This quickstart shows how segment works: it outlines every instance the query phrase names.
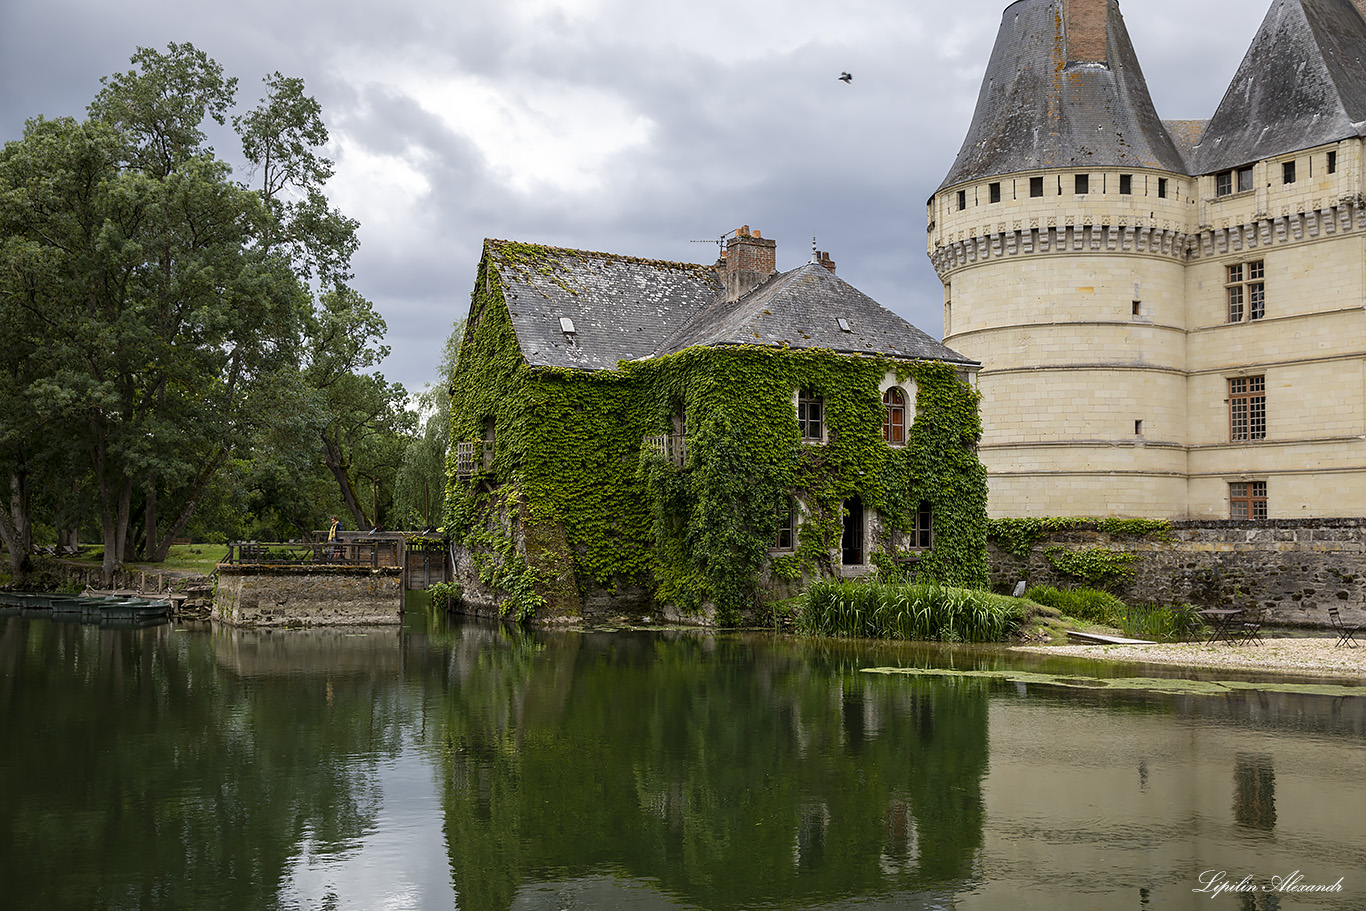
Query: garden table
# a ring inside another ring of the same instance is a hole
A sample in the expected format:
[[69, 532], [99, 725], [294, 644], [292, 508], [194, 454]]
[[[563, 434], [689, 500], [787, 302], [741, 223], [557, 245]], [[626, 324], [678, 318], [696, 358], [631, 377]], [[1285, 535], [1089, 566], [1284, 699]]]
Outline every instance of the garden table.
[[1234, 620], [1243, 614], [1242, 609], [1222, 609], [1212, 608], [1201, 610], [1197, 613], [1211, 625], [1211, 634], [1206, 642], [1213, 645], [1221, 640], [1233, 645], [1236, 641]]

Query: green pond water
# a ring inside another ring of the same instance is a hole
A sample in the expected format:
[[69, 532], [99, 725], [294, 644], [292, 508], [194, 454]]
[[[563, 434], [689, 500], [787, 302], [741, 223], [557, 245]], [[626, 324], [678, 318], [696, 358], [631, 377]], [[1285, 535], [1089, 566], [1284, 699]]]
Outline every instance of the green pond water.
[[[245, 631], [192, 623], [118, 629], [0, 614], [0, 909], [994, 909], [1366, 909], [1366, 699], [1356, 687], [1171, 682], [1159, 671], [1010, 655], [999, 649], [807, 641], [768, 634], [665, 630], [526, 631], [435, 616], [415, 603], [400, 630]], [[1200, 892], [1202, 884], [1241, 884], [1246, 892]]]

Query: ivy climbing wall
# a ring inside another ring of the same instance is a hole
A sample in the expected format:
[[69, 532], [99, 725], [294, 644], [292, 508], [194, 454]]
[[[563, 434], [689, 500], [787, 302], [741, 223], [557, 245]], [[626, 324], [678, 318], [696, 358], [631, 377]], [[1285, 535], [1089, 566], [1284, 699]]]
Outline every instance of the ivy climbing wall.
[[[546, 621], [607, 613], [677, 614], [729, 625], [762, 619], [771, 602], [797, 592], [804, 582], [837, 572], [845, 501], [856, 496], [879, 517], [867, 551], [884, 573], [901, 572], [892, 547], [915, 527], [917, 508], [927, 501], [934, 516], [933, 547], [914, 564], [917, 575], [959, 585], [986, 586], [986, 475], [974, 449], [981, 432], [977, 392], [945, 364], [753, 346], [698, 347], [601, 371], [529, 367], [520, 351], [495, 268], [485, 259], [476, 285], [452, 395], [452, 442], [494, 440], [492, 461], [459, 478], [452, 445], [446, 519], [467, 604], [517, 619]], [[906, 445], [892, 448], [882, 438], [884, 411], [879, 385], [889, 373], [916, 394]], [[800, 441], [793, 398], [797, 389], [811, 389], [824, 401], [825, 441], [816, 445]], [[779, 507], [789, 495], [796, 501], [797, 531], [792, 552], [772, 553]], [[686, 441], [686, 451], [653, 452], [642, 440], [667, 434]]]

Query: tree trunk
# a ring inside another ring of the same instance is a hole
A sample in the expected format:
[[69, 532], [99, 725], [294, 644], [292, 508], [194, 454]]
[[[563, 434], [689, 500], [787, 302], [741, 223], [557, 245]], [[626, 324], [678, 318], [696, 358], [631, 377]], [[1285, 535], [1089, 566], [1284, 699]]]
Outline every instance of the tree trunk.
[[17, 579], [32, 571], [32, 533], [29, 518], [29, 495], [25, 472], [21, 470], [11, 474], [11, 497], [9, 510], [0, 508], [0, 537], [8, 551], [12, 575]]
[[94, 456], [94, 465], [99, 482], [100, 509], [104, 552], [101, 573], [102, 586], [113, 587], [114, 577], [124, 564], [123, 557], [127, 542], [132, 489], [132, 478], [120, 478], [118, 489], [114, 490], [114, 484], [108, 476], [103, 443], [97, 444]]
[[365, 514], [356, 494], [346, 466], [342, 458], [339, 446], [324, 432], [322, 436], [324, 447], [324, 461], [337, 482], [344, 502], [356, 524], [356, 530], [368, 529], [373, 527]]

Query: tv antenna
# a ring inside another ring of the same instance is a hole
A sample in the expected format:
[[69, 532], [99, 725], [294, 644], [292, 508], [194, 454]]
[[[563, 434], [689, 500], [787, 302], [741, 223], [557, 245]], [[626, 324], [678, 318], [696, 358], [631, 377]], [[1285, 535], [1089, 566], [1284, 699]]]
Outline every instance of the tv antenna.
[[716, 239], [696, 240], [690, 240], [689, 243], [715, 243], [718, 247], [718, 258], [724, 251], [724, 245], [729, 232], [722, 232]]

